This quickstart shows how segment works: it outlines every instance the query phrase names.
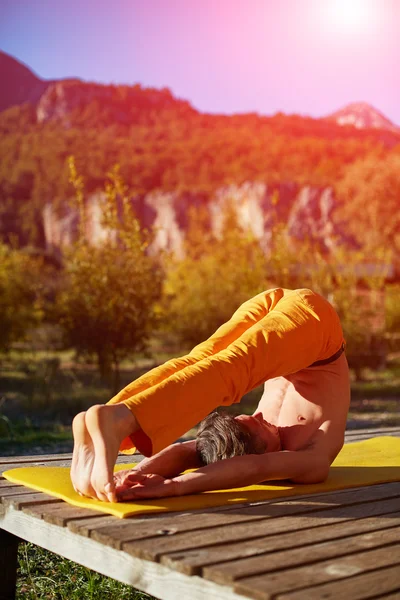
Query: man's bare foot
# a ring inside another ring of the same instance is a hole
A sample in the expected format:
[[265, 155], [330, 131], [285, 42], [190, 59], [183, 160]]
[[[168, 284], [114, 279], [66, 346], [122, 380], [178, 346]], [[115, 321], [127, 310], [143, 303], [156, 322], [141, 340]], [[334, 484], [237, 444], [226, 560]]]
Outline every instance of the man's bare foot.
[[74, 418], [72, 426], [74, 441], [74, 446], [71, 470], [71, 478], [75, 491], [84, 496], [95, 497], [95, 493], [91, 485], [91, 477], [95, 456], [93, 443], [85, 423], [85, 412], [81, 412]]
[[136, 419], [126, 406], [121, 404], [113, 405], [97, 405], [92, 407], [86, 412], [85, 419], [86, 427], [92, 441], [94, 449], [94, 460], [91, 471], [90, 482], [95, 495], [100, 500], [113, 502], [117, 501], [113, 476], [113, 470], [118, 454], [121, 441], [128, 435], [139, 428]]

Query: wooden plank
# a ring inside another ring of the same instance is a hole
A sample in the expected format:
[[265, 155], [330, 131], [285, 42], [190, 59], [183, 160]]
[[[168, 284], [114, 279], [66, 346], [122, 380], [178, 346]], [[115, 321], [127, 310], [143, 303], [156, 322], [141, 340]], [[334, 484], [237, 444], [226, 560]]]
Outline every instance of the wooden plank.
[[[314, 586], [341, 579], [350, 578], [358, 574], [374, 571], [375, 576], [378, 570], [400, 564], [399, 543], [391, 546], [365, 551], [334, 559], [321, 561], [307, 566], [287, 569], [282, 566], [279, 571], [258, 576], [240, 579], [234, 584], [234, 591], [258, 600], [268, 600], [272, 597], [281, 596], [299, 590], [299, 598], [310, 598], [309, 594]], [[340, 597], [353, 597], [340, 593]], [[386, 591], [393, 591], [393, 586]], [[313, 598], [324, 598], [318, 595]]]
[[16, 488], [21, 487], [25, 487], [18, 484], [13, 483], [7, 480], [3, 479], [4, 480], [0, 480], [0, 496], [1, 494], [3, 489], [7, 489], [12, 487]]
[[[400, 573], [398, 565], [393, 567], [382, 568], [378, 571], [355, 576], [336, 582], [318, 586], [314, 588], [288, 594], [278, 596], [278, 600], [305, 600], [321, 600], [322, 597], [325, 600], [341, 598], [351, 598], [351, 600], [366, 600], [379, 597], [382, 598], [400, 599]], [[389, 595], [385, 594], [389, 591]]]
[[16, 591], [17, 567], [17, 556], [19, 539], [15, 536], [6, 531], [0, 529], [0, 569], [1, 577], [0, 600], [14, 600]]
[[72, 453], [62, 453], [58, 454], [42, 454], [10, 456], [0, 456], [0, 465], [11, 463], [25, 463], [41, 461], [50, 462], [56, 460], [72, 460]]
[[366, 432], [352, 432], [354, 433], [346, 432], [345, 435], [345, 441], [351, 442], [354, 439], [369, 439], [375, 437], [398, 437], [400, 434], [400, 429], [398, 430], [386, 431], [384, 432], [380, 430], [368, 433]]
[[6, 509], [11, 507], [17, 510], [21, 510], [23, 507], [28, 506], [33, 504], [46, 503], [62, 503], [63, 501], [43, 493], [37, 492], [38, 493], [19, 494], [15, 494], [7, 497], [1, 498], [2, 503]]
[[204, 569], [204, 576], [218, 583], [229, 584], [236, 580], [278, 570], [284, 565], [289, 568], [305, 565], [323, 560], [352, 554], [362, 550], [382, 547], [400, 541], [400, 524], [399, 526], [351, 536], [330, 541], [329, 529], [335, 526], [325, 527], [325, 539], [319, 543], [313, 543], [309, 535], [307, 545], [303, 543], [306, 536], [298, 536], [297, 547], [291, 549], [287, 547], [280, 551], [275, 551], [273, 539], [269, 551], [254, 557], [245, 558], [214, 566]]
[[367, 440], [376, 437], [383, 437], [381, 436], [390, 437], [396, 437], [396, 438], [400, 437], [400, 431], [394, 431], [390, 432], [382, 433], [377, 431], [375, 434], [371, 433], [359, 433], [352, 435], [345, 434], [345, 444], [348, 444], [361, 441]]
[[[350, 436], [352, 437], [345, 436], [345, 443], [347, 444], [365, 440], [370, 439], [373, 437], [380, 437], [378, 434], [375, 436], [368, 434], [363, 434], [365, 435]], [[393, 433], [389, 433], [385, 434], [386, 436], [393, 437], [400, 437], [400, 433], [394, 432]]]
[[2, 499], [7, 497], [21, 495], [32, 494], [33, 490], [24, 486], [23, 486], [18, 485], [7, 488], [2, 488], [0, 491], [0, 499], [2, 502]]
[[22, 511], [8, 510], [0, 520], [0, 527], [28, 541], [84, 566], [163, 600], [176, 600], [176, 598], [190, 598], [190, 600], [248, 600], [245, 596], [235, 594], [231, 588], [215, 584], [197, 577], [188, 577], [158, 564], [140, 560], [125, 553], [105, 546], [88, 538], [77, 536], [66, 529], [46, 522], [26, 514]]
[[[31, 455], [9, 456], [0, 456], [0, 465], [23, 463], [24, 464], [40, 462], [49, 463], [56, 461], [72, 461], [72, 453], [59, 453], [61, 454]], [[120, 454], [117, 459], [117, 464], [121, 464], [138, 462], [144, 458], [142, 454], [128, 455], [124, 455]]]
[[49, 463], [38, 460], [40, 461], [25, 463], [9, 463], [0, 465], [0, 476], [2, 476], [5, 471], [10, 470], [16, 468], [30, 467], [39, 466], [44, 467], [48, 466], [55, 467], [70, 467], [70, 461], [60, 460], [56, 461], [56, 460]]
[[[16, 456], [0, 456], [0, 465], [11, 463], [27, 463], [40, 461], [49, 462], [60, 460], [72, 460], [72, 452], [64, 452], [66, 453], [54, 454], [28, 454]], [[144, 458], [142, 454], [137, 453], [129, 455], [123, 454], [118, 454], [117, 463], [127, 463], [136, 462]]]
[[400, 433], [400, 426], [394, 426], [390, 427], [375, 427], [360, 429], [347, 429], [344, 435], [350, 435], [348, 436], [361, 434], [363, 435], [370, 434], [371, 436], [380, 435], [384, 436], [390, 433]]
[[235, 571], [229, 567], [235, 567], [235, 560], [262, 555], [268, 552], [274, 552], [284, 549], [313, 544], [327, 540], [344, 538], [352, 535], [369, 532], [390, 527], [400, 526], [400, 511], [379, 517], [364, 518], [332, 524], [321, 525], [307, 530], [301, 530], [301, 536], [298, 531], [263, 537], [232, 544], [216, 544], [215, 546], [187, 551], [183, 554], [179, 552], [164, 555], [161, 560], [162, 564], [178, 570], [189, 575], [201, 574], [208, 579], [218, 582], [227, 580], [232, 581], [237, 578]]
[[142, 461], [145, 457], [142, 455], [138, 453], [139, 454], [129, 455], [125, 455], [119, 454], [117, 460], [117, 464], [124, 464], [137, 463]]
[[131, 519], [120, 519], [116, 517], [105, 514], [101, 515], [100, 513], [97, 513], [97, 516], [80, 520], [72, 520], [67, 522], [66, 526], [68, 530], [75, 534], [78, 534], [83, 537], [91, 537], [92, 530], [98, 527], [104, 527], [113, 525], [118, 524], [127, 526]]
[[[37, 466], [64, 467], [71, 467], [71, 455], [67, 455], [67, 458], [62, 458], [62, 455], [44, 455], [46, 456], [36, 455], [38, 456], [24, 457], [7, 457], [7, 460], [0, 458], [0, 477], [2, 477], [3, 472], [11, 469]], [[117, 460], [117, 464], [123, 464], [138, 463], [143, 459], [143, 455], [135, 455], [131, 456], [120, 456]]]
[[35, 504], [22, 507], [23, 511], [32, 516], [43, 519], [47, 522], [63, 527], [66, 526], [67, 522], [73, 519], [75, 520], [84, 519], [90, 517], [98, 517], [99, 513], [93, 510], [73, 506], [64, 502], [51, 504], [43, 504], [37, 505]]
[[230, 526], [237, 523], [250, 523], [277, 516], [305, 513], [318, 509], [328, 509], [342, 504], [347, 505], [383, 498], [397, 497], [400, 493], [400, 483], [396, 482], [392, 484], [382, 484], [365, 488], [359, 488], [303, 497], [292, 498], [275, 501], [270, 501], [237, 507], [225, 507], [225, 511], [217, 511], [190, 513], [177, 513], [166, 515], [154, 515], [144, 520], [139, 524], [135, 518], [120, 521], [116, 520], [110, 523], [96, 522], [89, 520], [76, 523], [67, 523], [69, 528], [79, 534], [91, 537], [96, 540], [116, 548], [121, 549], [124, 543], [129, 541], [143, 539], [154, 536], [164, 536], [220, 526]]
[[123, 550], [135, 556], [149, 560], [157, 561], [161, 559], [162, 555], [174, 552], [186, 552], [201, 547], [207, 547], [222, 543], [241, 543], [248, 539], [271, 535], [287, 531], [297, 531], [326, 524], [370, 516], [377, 516], [382, 514], [397, 511], [399, 504], [398, 497], [389, 500], [369, 502], [361, 505], [342, 506], [332, 509], [311, 512], [311, 515], [290, 516], [273, 519], [266, 519], [258, 522], [256, 527], [252, 524], [247, 523], [233, 524], [228, 526], [221, 526], [198, 531], [196, 536], [191, 532], [177, 533], [171, 536], [157, 537], [126, 542], [122, 544]]
[[69, 530], [85, 537], [90, 537], [99, 541], [95, 532], [104, 530], [104, 537], [101, 541], [112, 547], [120, 547], [120, 544], [114, 543], [110, 533], [116, 536], [125, 529], [137, 531], [140, 539], [152, 535], [172, 535], [177, 531], [178, 521], [181, 517], [191, 515], [179, 513], [174, 513], [173, 518], [168, 515], [158, 515], [148, 518], [135, 517], [123, 519], [107, 516], [100, 517], [78, 521], [71, 520], [67, 525]]

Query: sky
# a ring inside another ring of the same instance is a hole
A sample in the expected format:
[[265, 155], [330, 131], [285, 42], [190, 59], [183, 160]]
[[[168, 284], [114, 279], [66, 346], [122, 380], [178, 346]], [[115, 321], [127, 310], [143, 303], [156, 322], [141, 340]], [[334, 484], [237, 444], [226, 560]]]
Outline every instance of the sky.
[[371, 104], [400, 126], [400, 0], [112, 0], [0, 0], [0, 48], [27, 65], [42, 79], [73, 77], [104, 83], [141, 84], [146, 87], [168, 87], [177, 97], [189, 100], [194, 107], [203, 112], [230, 114], [248, 112], [270, 115], [279, 112], [323, 117], [351, 102], [363, 101]]

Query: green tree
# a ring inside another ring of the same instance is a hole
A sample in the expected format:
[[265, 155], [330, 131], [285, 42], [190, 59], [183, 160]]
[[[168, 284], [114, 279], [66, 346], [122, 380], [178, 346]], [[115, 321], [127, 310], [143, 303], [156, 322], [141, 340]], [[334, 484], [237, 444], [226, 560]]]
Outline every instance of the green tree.
[[108, 232], [107, 238], [100, 246], [91, 245], [87, 239], [85, 228], [86, 223], [83, 181], [76, 173], [74, 161], [70, 160], [71, 178], [76, 190], [76, 203], [80, 213], [80, 234], [77, 243], [65, 250], [65, 268], [63, 285], [58, 298], [58, 312], [67, 342], [79, 352], [96, 356], [101, 374], [111, 385], [114, 391], [119, 388], [119, 367], [121, 360], [135, 352], [143, 350], [156, 324], [156, 303], [161, 293], [162, 272], [158, 258], [149, 254], [148, 249], [151, 238], [150, 234], [141, 230], [140, 225], [133, 212], [117, 169], [110, 173], [110, 181], [107, 186], [107, 199], [103, 206], [103, 223]]
[[241, 228], [232, 209], [228, 208], [224, 216], [224, 222], [219, 237], [210, 232], [208, 219], [205, 211], [192, 212], [185, 247], [185, 255], [184, 259], [170, 258], [167, 268], [164, 309], [166, 322], [170, 325], [175, 336], [184, 343], [191, 346], [207, 338], [224, 322], [228, 320], [241, 303], [265, 289], [265, 257], [258, 242], [250, 232]]
[[41, 261], [33, 258], [23, 251], [0, 243], [0, 351], [8, 351], [13, 343], [27, 339], [29, 331], [40, 322], [43, 314], [41, 275], [43, 271]]
[[[365, 243], [364, 247], [357, 250], [341, 245], [335, 245], [327, 255], [317, 239], [295, 240], [289, 237], [286, 225], [275, 219], [272, 229], [268, 263], [269, 287], [278, 286], [292, 288], [305, 287], [321, 294], [332, 302], [339, 315], [347, 344], [346, 353], [350, 364], [355, 370], [357, 376], [361, 376], [361, 370], [365, 365], [376, 368], [384, 363], [386, 356], [384, 290], [385, 281], [389, 274], [392, 252], [376, 242], [372, 248]], [[280, 201], [276, 195], [274, 204]]]
[[386, 321], [387, 329], [390, 334], [395, 334], [399, 337], [400, 331], [400, 304], [399, 300], [400, 296], [400, 284], [387, 286], [386, 291]]

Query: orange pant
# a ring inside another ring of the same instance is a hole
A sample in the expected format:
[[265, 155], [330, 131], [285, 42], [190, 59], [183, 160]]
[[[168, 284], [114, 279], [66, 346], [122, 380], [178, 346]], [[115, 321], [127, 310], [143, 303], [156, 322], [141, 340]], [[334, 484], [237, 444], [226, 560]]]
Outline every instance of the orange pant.
[[193, 427], [218, 406], [239, 402], [244, 394], [271, 378], [297, 372], [315, 362], [332, 356], [340, 347], [343, 342], [343, 335], [338, 316], [331, 305], [321, 296], [309, 290], [287, 290], [279, 288], [263, 292], [241, 305], [229, 321], [220, 327], [209, 339], [195, 347], [188, 355], [170, 360], [131, 383], [112, 399], [109, 404], [123, 402], [134, 414], [142, 430], [123, 441], [120, 450], [131, 453], [136, 447], [146, 455], [155, 454]]

